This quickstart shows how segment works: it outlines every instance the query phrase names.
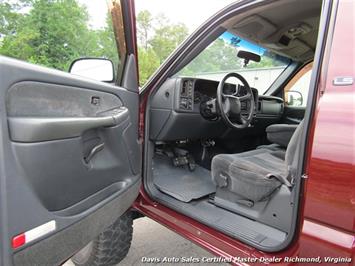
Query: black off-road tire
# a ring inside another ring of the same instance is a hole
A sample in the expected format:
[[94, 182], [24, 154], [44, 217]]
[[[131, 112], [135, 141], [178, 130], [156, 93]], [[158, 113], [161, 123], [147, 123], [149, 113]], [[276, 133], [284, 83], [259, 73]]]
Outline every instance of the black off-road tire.
[[94, 240], [73, 256], [71, 259], [74, 264], [79, 266], [109, 266], [118, 264], [121, 260], [125, 258], [128, 252], [131, 245], [132, 236], [133, 230], [133, 221], [132, 217], [131, 212], [127, 212], [119, 218], [109, 227], [103, 232]]

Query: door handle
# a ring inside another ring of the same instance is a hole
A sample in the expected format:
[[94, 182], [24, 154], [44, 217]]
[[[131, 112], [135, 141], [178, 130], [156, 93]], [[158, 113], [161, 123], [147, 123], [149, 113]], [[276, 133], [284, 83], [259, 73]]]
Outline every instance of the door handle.
[[36, 142], [70, 138], [81, 136], [83, 132], [90, 129], [116, 126], [126, 121], [129, 117], [129, 110], [125, 107], [122, 107], [105, 112], [93, 117], [57, 117], [53, 118], [49, 117], [9, 117], [8, 120], [11, 139], [18, 142]]
[[89, 163], [94, 156], [99, 152], [104, 149], [104, 143], [101, 143], [93, 147], [89, 153], [85, 158], [84, 156], [84, 160], [86, 164], [90, 164]]

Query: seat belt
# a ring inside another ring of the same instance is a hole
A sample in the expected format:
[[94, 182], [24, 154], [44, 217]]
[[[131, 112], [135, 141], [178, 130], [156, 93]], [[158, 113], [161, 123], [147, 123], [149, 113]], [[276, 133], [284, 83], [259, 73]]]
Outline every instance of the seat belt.
[[[283, 184], [290, 188], [294, 185], [295, 181], [295, 173], [297, 169], [299, 153], [300, 151], [300, 147], [301, 146], [297, 145], [294, 155], [293, 160], [291, 163], [291, 165], [288, 165], [287, 170], [287, 175], [286, 177], [279, 174], [269, 174], [265, 177], [268, 178], [275, 178], [281, 182]], [[289, 180], [290, 178], [291, 182]]]

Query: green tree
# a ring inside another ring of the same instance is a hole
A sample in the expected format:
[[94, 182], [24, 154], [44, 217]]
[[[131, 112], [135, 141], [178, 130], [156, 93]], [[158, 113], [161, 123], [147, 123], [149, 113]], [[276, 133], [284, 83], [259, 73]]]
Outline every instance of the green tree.
[[4, 35], [6, 35], [13, 34], [16, 30], [18, 26], [18, 24], [20, 24], [23, 17], [22, 15], [17, 12], [23, 6], [19, 3], [15, 4], [11, 4], [4, 1], [0, 1], [0, 33]]
[[152, 30], [153, 18], [149, 11], [145, 10], [144, 10], [140, 12], [139, 12], [136, 19], [137, 23], [137, 29], [138, 33], [137, 33], [140, 43], [141, 47], [142, 47], [147, 50], [148, 49], [149, 33]]
[[[66, 71], [73, 60], [82, 57], [93, 56], [110, 58], [117, 66], [118, 62], [117, 49], [112, 28], [111, 16], [107, 14], [106, 25], [103, 29], [93, 30], [88, 27], [88, 14], [85, 7], [81, 5], [75, 0], [22, 0], [11, 4], [0, 2], [0, 33], [5, 35], [0, 47], [1, 54], [50, 67]], [[24, 6], [30, 10], [26, 13], [22, 13]]]
[[139, 62], [139, 79], [140, 85], [143, 85], [159, 66], [160, 65], [160, 61], [154, 50], [151, 48], [145, 49], [141, 46], [138, 50]]
[[252, 61], [248, 64], [247, 68], [267, 68], [280, 66], [284, 66], [289, 64], [289, 59], [286, 58], [276, 54], [268, 50], [266, 50], [261, 56], [261, 58], [260, 62], [252, 62]]
[[161, 64], [165, 60], [174, 49], [187, 37], [188, 33], [188, 29], [185, 24], [179, 23], [180, 24], [175, 24], [162, 26], [156, 29], [153, 37], [149, 42], [152, 48], [158, 56]]
[[118, 66], [119, 62], [119, 60], [116, 41], [115, 38], [113, 31], [112, 17], [111, 17], [110, 13], [107, 13], [106, 20], [106, 24], [104, 28], [99, 30], [96, 30], [94, 34], [95, 42], [94, 46], [92, 49], [92, 56], [108, 58], [108, 59], [112, 60], [115, 66]]
[[159, 66], [178, 45], [185, 39], [188, 34], [188, 29], [183, 23], [173, 24], [164, 15], [160, 15], [153, 17], [149, 11], [145, 10], [137, 13], [137, 32], [139, 43], [139, 60], [140, 84], [143, 85], [146, 81]]
[[75, 0], [65, 0], [67, 1], [55, 0], [51, 1], [45, 0], [33, 0], [29, 13], [23, 15], [23, 19], [17, 24], [12, 24], [14, 33], [5, 36], [2, 45], [0, 49], [0, 53], [6, 55], [57, 69], [66, 70], [72, 60], [81, 56], [85, 56], [93, 46], [93, 42], [90, 42], [90, 34], [87, 25], [88, 15], [85, 8], [77, 3]]
[[242, 68], [241, 60], [237, 59], [237, 49], [236, 47], [225, 42], [222, 38], [218, 38], [209, 46], [204, 50], [191, 62], [181, 71], [181, 75], [192, 75], [209, 72], [228, 71], [234, 70]]

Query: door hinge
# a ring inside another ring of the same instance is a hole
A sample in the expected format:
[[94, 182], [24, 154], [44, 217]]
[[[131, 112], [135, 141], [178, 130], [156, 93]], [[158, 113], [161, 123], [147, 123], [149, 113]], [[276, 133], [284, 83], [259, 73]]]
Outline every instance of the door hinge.
[[308, 179], [308, 175], [306, 174], [304, 174], [300, 177], [303, 179]]

